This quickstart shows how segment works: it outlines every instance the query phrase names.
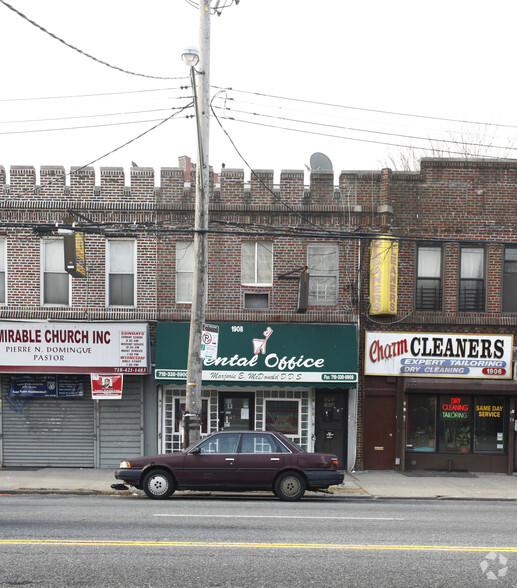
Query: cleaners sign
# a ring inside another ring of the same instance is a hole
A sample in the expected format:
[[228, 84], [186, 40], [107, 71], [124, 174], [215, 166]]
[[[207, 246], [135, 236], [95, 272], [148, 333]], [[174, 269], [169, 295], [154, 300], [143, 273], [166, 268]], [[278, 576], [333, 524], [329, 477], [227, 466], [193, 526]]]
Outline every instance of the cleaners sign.
[[511, 379], [512, 375], [513, 335], [447, 334], [438, 333], [384, 332], [366, 332], [365, 367], [365, 375], [372, 375], [427, 377]]

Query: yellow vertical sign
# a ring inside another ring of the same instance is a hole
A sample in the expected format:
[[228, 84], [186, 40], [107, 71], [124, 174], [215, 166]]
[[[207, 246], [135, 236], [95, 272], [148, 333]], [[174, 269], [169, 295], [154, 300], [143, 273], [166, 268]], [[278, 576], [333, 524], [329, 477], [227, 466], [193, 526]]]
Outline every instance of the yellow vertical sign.
[[385, 314], [397, 314], [397, 308], [398, 264], [398, 242], [388, 237], [381, 237], [371, 242], [370, 268], [370, 314], [374, 315]]

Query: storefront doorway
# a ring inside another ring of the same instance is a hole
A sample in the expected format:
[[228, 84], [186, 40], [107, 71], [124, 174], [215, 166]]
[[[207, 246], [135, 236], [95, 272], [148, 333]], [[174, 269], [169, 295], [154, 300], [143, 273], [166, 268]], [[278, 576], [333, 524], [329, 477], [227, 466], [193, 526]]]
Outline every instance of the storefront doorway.
[[395, 463], [396, 417], [396, 397], [393, 395], [366, 395], [365, 400], [364, 442], [364, 468], [368, 470], [393, 470]]
[[255, 396], [253, 393], [225, 392], [219, 394], [219, 430], [253, 430], [255, 425]]
[[346, 446], [347, 436], [347, 429], [346, 425], [348, 416], [348, 393], [343, 390], [322, 389], [316, 392], [315, 414], [315, 451], [325, 453], [333, 453], [337, 455], [339, 459], [340, 467], [346, 470], [347, 464], [347, 450]]

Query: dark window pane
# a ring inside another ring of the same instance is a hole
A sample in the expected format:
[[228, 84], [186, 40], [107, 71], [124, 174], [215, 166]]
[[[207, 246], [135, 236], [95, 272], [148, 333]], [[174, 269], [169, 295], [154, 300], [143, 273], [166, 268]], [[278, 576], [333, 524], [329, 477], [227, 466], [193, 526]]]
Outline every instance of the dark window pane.
[[444, 452], [456, 453], [463, 452], [470, 452], [471, 440], [471, 407], [472, 401], [471, 397], [458, 395], [454, 396], [440, 396], [439, 413], [439, 451]]
[[504, 275], [503, 280], [503, 312], [517, 312], [517, 275], [510, 274], [508, 275]]
[[441, 310], [442, 305], [441, 294], [441, 279], [417, 279], [416, 306], [417, 310]]
[[436, 449], [436, 396], [412, 395], [408, 395], [408, 402], [407, 433], [407, 449], [420, 452], [434, 452]]
[[487, 397], [476, 397], [475, 406], [475, 420], [474, 451], [479, 452], [486, 452], [503, 453], [505, 448], [504, 435], [505, 431], [504, 427], [505, 419], [505, 399], [501, 397], [485, 396]]
[[483, 311], [485, 306], [484, 285], [484, 280], [460, 280], [459, 305], [459, 311]]
[[126, 274], [111, 274], [110, 277], [109, 300], [109, 305], [134, 306], [134, 276]]

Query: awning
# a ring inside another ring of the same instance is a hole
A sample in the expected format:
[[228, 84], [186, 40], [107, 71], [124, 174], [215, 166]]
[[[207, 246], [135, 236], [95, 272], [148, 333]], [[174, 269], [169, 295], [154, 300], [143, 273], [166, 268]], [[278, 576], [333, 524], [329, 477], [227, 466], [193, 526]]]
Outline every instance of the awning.
[[[348, 388], [355, 385], [358, 380], [357, 349], [357, 330], [355, 325], [299, 324], [275, 323], [213, 323], [219, 329], [217, 353], [203, 361], [203, 385], [224, 386], [234, 385], [270, 387], [289, 387]], [[190, 323], [172, 323], [158, 323], [157, 330], [155, 378], [157, 382], [184, 386], [186, 382]]]

